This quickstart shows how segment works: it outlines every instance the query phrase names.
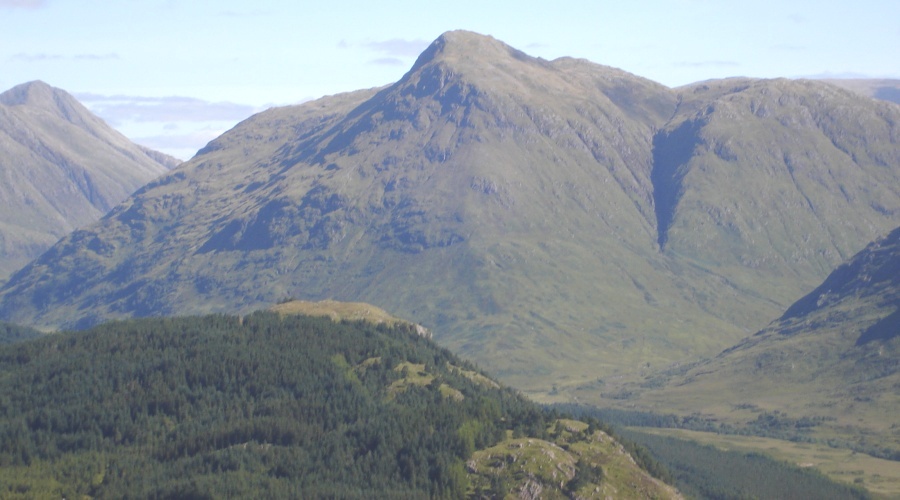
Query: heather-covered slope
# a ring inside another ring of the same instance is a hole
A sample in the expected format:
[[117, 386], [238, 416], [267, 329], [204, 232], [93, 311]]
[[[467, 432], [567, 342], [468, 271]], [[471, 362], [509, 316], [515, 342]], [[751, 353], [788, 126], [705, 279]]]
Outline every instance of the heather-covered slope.
[[899, 228], [871, 244], [833, 272], [819, 287], [792, 305], [780, 319], [713, 358], [654, 378], [642, 388], [632, 389], [630, 407], [654, 408], [658, 411], [676, 410], [686, 414], [708, 414], [733, 424], [751, 423], [758, 426], [767, 418], [784, 427], [785, 437], [791, 437], [791, 432], [900, 461], [900, 438], [896, 418], [900, 402], [900, 235]]
[[0, 213], [0, 279], [22, 266], [48, 248], [61, 237], [75, 229], [93, 222], [141, 186], [176, 165], [174, 160], [134, 144], [93, 115], [66, 92], [37, 81], [20, 85], [0, 94], [0, 201], [4, 208]]
[[174, 172], [145, 187], [95, 225], [73, 233], [7, 283], [0, 293], [0, 318], [44, 327], [89, 326], [104, 318], [254, 309], [287, 298], [365, 301], [414, 320], [435, 332], [435, 338], [508, 382], [537, 393], [574, 387], [607, 376], [632, 373], [720, 350], [761, 327], [822, 280], [828, 271], [880, 233], [900, 223], [898, 109], [817, 82], [729, 80], [673, 90], [616, 69], [568, 58], [549, 61], [533, 58], [492, 38], [453, 31], [438, 38], [400, 81], [384, 88], [355, 92], [261, 113], [236, 126]]

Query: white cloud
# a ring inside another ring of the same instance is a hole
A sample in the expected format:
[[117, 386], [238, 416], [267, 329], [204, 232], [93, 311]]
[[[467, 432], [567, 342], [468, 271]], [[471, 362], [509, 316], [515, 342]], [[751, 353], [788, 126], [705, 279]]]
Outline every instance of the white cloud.
[[151, 136], [137, 137], [131, 139], [137, 143], [157, 150], [166, 151], [185, 149], [195, 151], [210, 141], [220, 136], [226, 130], [218, 129], [205, 129], [182, 134], [167, 134]]
[[92, 111], [111, 124], [115, 125], [127, 122], [199, 122], [222, 121], [234, 122], [245, 119], [261, 109], [250, 105], [228, 102], [211, 102], [196, 98], [180, 96], [156, 97], [117, 95], [110, 96], [88, 93], [79, 93], [74, 96]]
[[90, 110], [136, 143], [181, 159], [188, 159], [207, 143], [249, 116], [265, 108], [230, 102], [212, 102], [192, 97], [180, 96], [153, 97], [126, 95], [104, 95], [92, 93], [74, 93], [75, 97]]
[[134, 142], [154, 150], [162, 152], [179, 159], [186, 160], [194, 156], [198, 150], [202, 148], [226, 131], [231, 126], [211, 126], [207, 124], [184, 124], [184, 126], [179, 125], [173, 128], [166, 126], [156, 129], [157, 134], [152, 131], [144, 134], [139, 133], [144, 131], [137, 131], [128, 135], [129, 130], [125, 130], [127, 136]]

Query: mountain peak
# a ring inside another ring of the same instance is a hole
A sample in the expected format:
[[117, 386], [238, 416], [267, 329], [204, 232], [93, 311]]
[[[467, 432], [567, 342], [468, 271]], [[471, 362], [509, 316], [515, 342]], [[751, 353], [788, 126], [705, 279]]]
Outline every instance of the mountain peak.
[[68, 93], [39, 80], [19, 85], [0, 94], [0, 169], [4, 174], [4, 181], [0, 190], [0, 203], [4, 208], [0, 216], [0, 277], [20, 267], [39, 255], [61, 237], [75, 228], [95, 221], [138, 188], [165, 171], [164, 166], [175, 163], [158, 154], [136, 145], [95, 116]]
[[518, 58], [531, 58], [522, 52], [507, 45], [491, 36], [463, 30], [444, 32], [424, 51], [420, 55], [413, 67], [413, 71], [431, 62], [442, 60], [456, 61], [475, 58], [480, 59], [491, 59], [508, 57], [512, 56]]
[[8, 106], [27, 106], [51, 112], [73, 123], [80, 124], [84, 123], [89, 112], [72, 96], [63, 90], [54, 87], [40, 80], [36, 80], [15, 86], [9, 90], [0, 94], [0, 104]]
[[40, 80], [36, 80], [18, 85], [0, 94], [0, 103], [8, 106], [27, 105], [32, 105], [52, 101], [57, 93], [65, 93], [51, 86]]

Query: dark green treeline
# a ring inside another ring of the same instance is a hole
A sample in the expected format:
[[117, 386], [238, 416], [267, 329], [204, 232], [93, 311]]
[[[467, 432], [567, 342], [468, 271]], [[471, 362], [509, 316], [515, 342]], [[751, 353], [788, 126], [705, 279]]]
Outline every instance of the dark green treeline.
[[[335, 323], [325, 319], [257, 313], [243, 318], [220, 315], [188, 318], [132, 320], [101, 325], [85, 332], [63, 333], [0, 347], [0, 486], [0, 496], [15, 497], [91, 495], [108, 498], [273, 496], [278, 497], [463, 497], [466, 486], [464, 461], [474, 450], [496, 444], [508, 431], [541, 438], [553, 416], [512, 391], [476, 383], [458, 369], [476, 370], [405, 326], [391, 328], [362, 323]], [[434, 379], [426, 385], [407, 384], [400, 391], [390, 385], [404, 376], [400, 363], [423, 364]], [[456, 388], [465, 398], [446, 397], [440, 386]]]

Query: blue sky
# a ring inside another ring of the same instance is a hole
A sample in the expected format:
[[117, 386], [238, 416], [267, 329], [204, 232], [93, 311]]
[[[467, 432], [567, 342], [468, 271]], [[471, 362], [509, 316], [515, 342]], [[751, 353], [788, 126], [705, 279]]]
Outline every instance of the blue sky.
[[186, 159], [207, 142], [251, 114], [271, 106], [295, 103], [334, 93], [384, 85], [400, 78], [430, 42], [447, 30], [465, 29], [491, 35], [532, 55], [550, 59], [568, 55], [619, 68], [673, 87], [706, 79], [734, 76], [769, 77], [849, 77], [900, 78], [900, 0], [754, 0], [516, 1], [458, 0], [439, 2], [333, 0], [329, 2], [247, 0], [0, 0], [0, 91], [37, 78], [71, 93], [106, 121], [137, 142]]

